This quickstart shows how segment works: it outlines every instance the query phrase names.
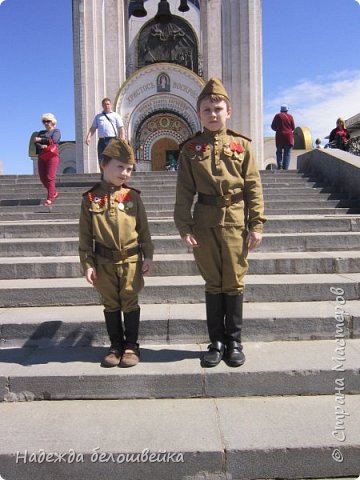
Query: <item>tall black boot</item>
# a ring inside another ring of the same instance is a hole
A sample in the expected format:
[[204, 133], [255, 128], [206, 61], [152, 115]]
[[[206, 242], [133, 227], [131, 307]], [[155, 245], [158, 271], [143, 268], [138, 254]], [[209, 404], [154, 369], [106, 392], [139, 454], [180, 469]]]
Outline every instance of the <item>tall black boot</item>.
[[140, 321], [140, 308], [129, 312], [123, 312], [124, 317], [125, 335], [125, 342], [128, 344], [137, 344], [138, 340], [139, 327]]
[[121, 314], [120, 310], [113, 312], [104, 312], [106, 326], [110, 341], [111, 345], [109, 351], [103, 360], [101, 365], [105, 367], [113, 367], [119, 365], [124, 342], [123, 335], [123, 330], [121, 320]]
[[140, 308], [130, 312], [124, 312], [125, 338], [125, 342], [124, 351], [121, 359], [120, 366], [125, 368], [134, 366], [138, 364], [140, 357], [140, 353], [138, 341], [138, 337], [140, 320]]
[[206, 314], [209, 336], [211, 343], [208, 347], [208, 352], [205, 353], [203, 357], [203, 362], [204, 366], [211, 367], [216, 366], [222, 360], [224, 353], [224, 319], [225, 311], [224, 298], [223, 294], [211, 294], [206, 291]]
[[225, 303], [226, 307], [225, 322], [226, 350], [226, 359], [229, 365], [236, 367], [242, 365], [245, 361], [245, 356], [242, 351], [241, 338], [241, 334], [243, 314], [243, 293], [235, 295], [225, 295]]

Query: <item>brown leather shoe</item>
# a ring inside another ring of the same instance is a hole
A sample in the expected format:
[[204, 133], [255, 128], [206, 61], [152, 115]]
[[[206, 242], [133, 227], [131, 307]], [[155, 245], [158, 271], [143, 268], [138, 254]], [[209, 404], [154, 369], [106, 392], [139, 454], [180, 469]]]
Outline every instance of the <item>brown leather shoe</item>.
[[119, 365], [121, 357], [121, 352], [119, 349], [112, 347], [111, 346], [107, 354], [103, 359], [100, 366], [108, 368], [114, 367]]
[[138, 344], [126, 344], [122, 355], [120, 363], [120, 367], [126, 368], [128, 367], [132, 367], [138, 364], [140, 359], [140, 353]]

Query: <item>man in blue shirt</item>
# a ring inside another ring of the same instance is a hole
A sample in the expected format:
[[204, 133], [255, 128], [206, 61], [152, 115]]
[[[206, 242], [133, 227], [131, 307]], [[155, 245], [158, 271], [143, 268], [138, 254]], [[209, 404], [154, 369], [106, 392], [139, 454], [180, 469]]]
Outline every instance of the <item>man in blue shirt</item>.
[[90, 145], [91, 138], [97, 129], [99, 138], [97, 150], [99, 163], [101, 162], [103, 151], [112, 138], [119, 138], [124, 140], [126, 137], [123, 121], [119, 114], [112, 111], [112, 106], [110, 98], [103, 98], [102, 103], [103, 111], [95, 116], [91, 128], [90, 128], [85, 141], [86, 145]]

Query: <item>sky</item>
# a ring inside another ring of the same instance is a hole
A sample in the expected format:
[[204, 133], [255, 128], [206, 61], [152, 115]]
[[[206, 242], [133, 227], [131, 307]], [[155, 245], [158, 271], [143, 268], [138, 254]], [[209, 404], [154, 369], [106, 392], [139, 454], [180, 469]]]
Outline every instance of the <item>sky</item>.
[[[320, 137], [323, 143], [339, 116], [346, 119], [360, 112], [360, 0], [262, 0], [263, 28], [263, 80], [264, 102], [264, 132], [266, 136], [273, 135], [270, 126], [273, 117], [279, 110], [281, 104], [287, 103], [297, 126], [310, 128], [313, 139]], [[32, 174], [32, 162], [28, 155], [29, 140], [32, 132], [42, 127], [40, 119], [43, 112], [53, 112], [57, 118], [63, 140], [75, 140], [73, 76], [72, 17], [71, 0], [0, 0], [0, 57], [1, 61], [0, 100], [1, 109], [0, 128], [0, 161], [3, 165], [3, 174]]]

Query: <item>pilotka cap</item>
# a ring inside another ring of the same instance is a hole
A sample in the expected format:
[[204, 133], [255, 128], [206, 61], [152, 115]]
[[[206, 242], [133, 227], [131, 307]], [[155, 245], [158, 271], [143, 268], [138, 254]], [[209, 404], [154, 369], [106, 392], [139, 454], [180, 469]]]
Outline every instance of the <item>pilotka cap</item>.
[[213, 77], [208, 81], [199, 95], [198, 100], [199, 101], [203, 98], [210, 95], [219, 95], [224, 97], [229, 101], [229, 97], [227, 92], [221, 81], [217, 78]]
[[119, 160], [127, 164], [135, 164], [135, 157], [134, 152], [131, 146], [127, 140], [115, 139], [110, 141], [110, 142], [104, 150], [102, 155]]

